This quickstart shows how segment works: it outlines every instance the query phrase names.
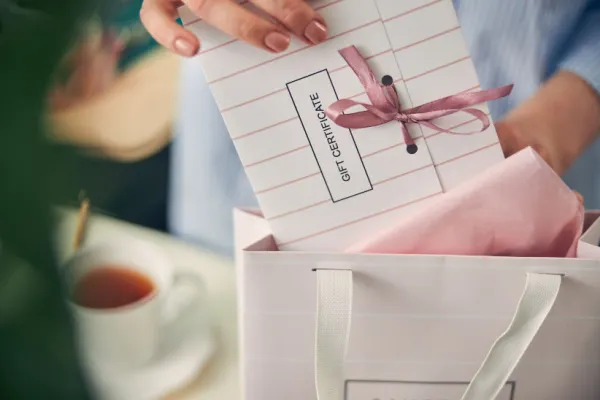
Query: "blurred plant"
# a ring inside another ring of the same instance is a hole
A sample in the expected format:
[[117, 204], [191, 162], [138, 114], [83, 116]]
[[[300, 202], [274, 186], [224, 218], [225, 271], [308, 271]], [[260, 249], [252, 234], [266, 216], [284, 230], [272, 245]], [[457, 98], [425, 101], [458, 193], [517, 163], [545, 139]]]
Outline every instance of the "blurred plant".
[[0, 305], [0, 399], [65, 400], [90, 398], [77, 360], [71, 317], [63, 300], [52, 240], [52, 221], [50, 205], [68, 185], [69, 153], [58, 154], [46, 143], [42, 130], [47, 95], [53, 74], [76, 35], [78, 25], [93, 8], [90, 0], [0, 0], [0, 135]]

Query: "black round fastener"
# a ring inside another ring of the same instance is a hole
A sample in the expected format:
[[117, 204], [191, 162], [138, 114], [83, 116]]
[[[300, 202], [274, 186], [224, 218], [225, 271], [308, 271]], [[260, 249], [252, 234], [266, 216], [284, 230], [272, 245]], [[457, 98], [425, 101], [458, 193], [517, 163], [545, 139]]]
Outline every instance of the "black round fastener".
[[393, 78], [389, 75], [384, 75], [386, 76], [383, 76], [381, 81], [384, 86], [391, 86], [395, 83], [394, 82]]
[[415, 154], [418, 150], [418, 146], [414, 143], [407, 146], [407, 152], [412, 155], [413, 154]]

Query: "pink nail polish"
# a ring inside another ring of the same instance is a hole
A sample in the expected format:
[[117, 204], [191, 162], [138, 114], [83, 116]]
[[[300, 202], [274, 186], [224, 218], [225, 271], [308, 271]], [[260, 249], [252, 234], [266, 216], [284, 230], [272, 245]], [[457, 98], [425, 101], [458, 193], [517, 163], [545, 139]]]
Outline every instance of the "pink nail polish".
[[277, 53], [285, 51], [289, 46], [291, 39], [289, 36], [284, 34], [280, 32], [270, 32], [265, 38], [265, 44], [268, 48]]
[[321, 43], [326, 40], [327, 36], [327, 28], [323, 24], [318, 21], [314, 20], [306, 26], [304, 33], [305, 37], [313, 44], [317, 44]]
[[189, 42], [184, 39], [180, 38], [175, 40], [174, 44], [174, 48], [176, 52], [183, 56], [190, 57], [195, 55], [196, 51], [195, 47]]

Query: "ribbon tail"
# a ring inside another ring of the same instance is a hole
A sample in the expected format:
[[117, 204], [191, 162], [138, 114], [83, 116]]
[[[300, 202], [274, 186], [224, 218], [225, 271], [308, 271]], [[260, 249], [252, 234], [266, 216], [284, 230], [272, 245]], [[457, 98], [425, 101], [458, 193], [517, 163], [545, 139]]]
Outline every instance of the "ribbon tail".
[[[480, 110], [476, 109], [462, 109], [460, 110], [454, 110], [450, 111], [446, 114], [441, 115], [431, 118], [427, 118], [423, 117], [423, 119], [416, 121], [420, 124], [427, 127], [440, 133], [445, 133], [455, 135], [470, 135], [483, 132], [487, 130], [490, 126], [491, 122], [487, 114]], [[446, 115], [452, 114], [458, 112], [464, 112], [468, 114], [472, 115], [476, 118], [466, 121], [459, 125], [451, 128], [444, 128], [432, 122], [431, 123], [431, 119]], [[483, 124], [480, 128], [476, 130], [465, 132], [459, 132], [451, 130], [467, 124], [473, 122], [478, 120]], [[415, 116], [418, 118], [420, 116]]]
[[401, 122], [400, 123], [401, 126], [404, 142], [407, 146], [409, 153], [413, 154], [415, 153], [417, 149], [414, 140], [410, 134], [405, 123]]
[[339, 53], [344, 59], [348, 65], [359, 79], [372, 105], [383, 110], [396, 110], [398, 102], [397, 95], [393, 101], [393, 95], [385, 93], [388, 88], [383, 88], [377, 79], [368, 63], [355, 46], [350, 46], [339, 50]]
[[368, 88], [378, 84], [372, 71], [367, 62], [355, 46], [350, 46], [339, 50], [339, 53], [344, 59], [348, 65], [359, 79], [364, 88], [368, 89]]
[[455, 110], [462, 109], [489, 101], [495, 100], [506, 96], [512, 92], [513, 85], [507, 85], [501, 87], [473, 92], [465, 92], [445, 97], [404, 111], [407, 114], [412, 114], [423, 113], [432, 111], [447, 110]]

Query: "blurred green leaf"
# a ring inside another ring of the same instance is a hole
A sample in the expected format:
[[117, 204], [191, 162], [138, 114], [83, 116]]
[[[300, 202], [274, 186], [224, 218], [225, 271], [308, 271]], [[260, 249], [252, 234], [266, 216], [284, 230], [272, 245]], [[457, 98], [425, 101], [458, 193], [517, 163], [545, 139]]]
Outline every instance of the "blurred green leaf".
[[86, 0], [0, 0], [0, 134], [0, 182], [2, 189], [0, 197], [0, 289], [6, 301], [15, 302], [14, 312], [5, 313], [5, 318], [0, 320], [0, 400], [23, 399], [89, 399], [76, 354], [72, 321], [63, 299], [52, 242], [52, 221], [50, 211], [51, 201], [62, 197], [61, 192], [67, 190], [71, 156], [66, 152], [59, 154], [48, 145], [42, 130], [46, 93], [59, 61], [76, 35], [78, 26], [95, 5]]

